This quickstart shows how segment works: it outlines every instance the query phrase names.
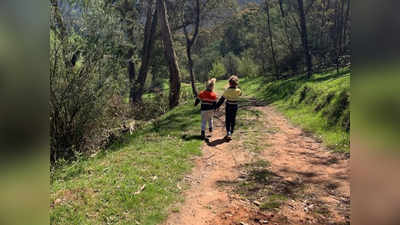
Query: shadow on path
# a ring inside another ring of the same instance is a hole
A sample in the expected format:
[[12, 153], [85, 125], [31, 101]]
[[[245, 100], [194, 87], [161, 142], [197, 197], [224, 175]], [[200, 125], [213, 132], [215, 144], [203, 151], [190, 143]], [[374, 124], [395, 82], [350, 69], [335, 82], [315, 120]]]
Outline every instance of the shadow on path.
[[218, 139], [211, 142], [207, 139], [206, 141], [207, 145], [211, 147], [215, 147], [224, 143], [227, 142], [224, 138], [220, 138], [222, 139]]

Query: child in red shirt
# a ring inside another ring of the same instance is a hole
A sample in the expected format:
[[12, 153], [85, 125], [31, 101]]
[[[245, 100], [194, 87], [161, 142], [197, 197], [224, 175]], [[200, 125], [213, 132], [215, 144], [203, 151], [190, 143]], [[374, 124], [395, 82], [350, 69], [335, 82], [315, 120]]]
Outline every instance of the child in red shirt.
[[195, 106], [197, 106], [201, 101], [201, 116], [202, 120], [201, 131], [201, 137], [204, 141], [205, 137], [205, 132], [207, 124], [208, 123], [210, 134], [213, 130], [213, 119], [215, 108], [217, 101], [217, 96], [215, 92], [213, 92], [216, 80], [215, 77], [207, 82], [206, 90], [200, 92], [195, 102]]

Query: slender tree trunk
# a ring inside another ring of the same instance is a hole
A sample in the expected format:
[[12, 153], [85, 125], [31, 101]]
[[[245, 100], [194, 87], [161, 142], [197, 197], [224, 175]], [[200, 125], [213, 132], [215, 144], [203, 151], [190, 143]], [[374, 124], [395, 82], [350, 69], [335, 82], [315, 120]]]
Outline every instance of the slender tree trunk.
[[163, 41], [165, 54], [168, 63], [170, 75], [170, 86], [169, 103], [170, 109], [174, 108], [179, 104], [180, 92], [180, 72], [174, 48], [173, 43], [171, 32], [168, 20], [168, 16], [166, 6], [165, 0], [157, 0], [157, 5], [161, 27]]
[[267, 17], [268, 31], [269, 35], [270, 45], [272, 56], [272, 61], [273, 59], [275, 73], [276, 79], [280, 79], [279, 69], [277, 64], [276, 55], [273, 43], [273, 36], [271, 28], [270, 17], [270, 9], [268, 0], [265, 1]]
[[298, 0], [298, 8], [300, 19], [301, 37], [303, 45], [305, 58], [307, 69], [307, 77], [310, 78], [311, 78], [312, 74], [312, 63], [311, 56], [308, 43], [307, 28], [306, 23], [306, 19], [305, 15], [304, 10], [303, 0]]
[[133, 61], [134, 50], [131, 47], [128, 52], [127, 58], [128, 62], [128, 73], [130, 92], [130, 96], [129, 98], [131, 103], [135, 102], [134, 101], [134, 97], [135, 89], [134, 90], [135, 79], [136, 73], [135, 64]]
[[137, 103], [142, 101], [142, 97], [150, 63], [151, 55], [153, 49], [156, 29], [158, 20], [158, 11], [156, 8], [153, 15], [153, 4], [150, 0], [147, 10], [146, 22], [145, 26], [142, 59], [142, 63], [140, 68], [138, 77], [135, 83], [133, 97], [133, 102]]
[[336, 72], [339, 73], [340, 62], [339, 58], [340, 59], [341, 32], [342, 32], [341, 25], [341, 6], [340, 2], [339, 0], [336, 2], [335, 11], [335, 51], [336, 55], [335, 56]]
[[193, 62], [191, 55], [191, 47], [187, 47], [187, 51], [188, 63], [190, 75], [191, 82], [192, 92], [195, 98], [199, 95], [198, 94], [195, 84], [195, 78], [193, 68], [194, 63]]
[[[331, 0], [325, 0], [321, 1], [322, 14], [321, 19], [320, 31], [318, 37], [318, 46], [322, 46], [325, 47], [325, 35], [324, 35], [327, 31], [325, 30], [327, 19], [327, 14], [329, 7], [329, 1]], [[319, 51], [318, 54], [321, 59], [320, 58], [321, 61], [319, 67], [320, 71], [321, 70], [325, 69], [327, 63], [326, 58], [326, 52], [324, 51]]]
[[285, 16], [283, 8], [283, 4], [282, 0], [279, 0], [279, 5], [282, 17], [286, 17]]
[[345, 45], [347, 41], [347, 31], [350, 15], [350, 9], [351, 7], [350, 0], [347, 0], [347, 5], [346, 14], [344, 22], [344, 27], [343, 29], [345, 30], [343, 32], [344, 40]]
[[279, 0], [279, 5], [282, 18], [283, 26], [284, 24], [285, 37], [287, 41], [289, 49], [292, 54], [296, 54], [295, 53], [294, 47], [292, 41], [288, 32], [288, 25], [286, 17], [283, 6], [282, 0]]
[[195, 77], [193, 69], [194, 63], [192, 57], [191, 52], [193, 45], [195, 42], [198, 35], [200, 23], [200, 0], [196, 0], [196, 13], [194, 33], [192, 38], [189, 37], [189, 33], [188, 33], [185, 21], [184, 20], [184, 25], [183, 27], [186, 40], [186, 49], [188, 60], [188, 64], [190, 75], [192, 90], [194, 97], [196, 98], [198, 94], [195, 84]]
[[338, 60], [337, 73], [339, 73], [339, 70], [341, 66], [341, 58], [343, 54], [343, 49], [344, 31], [345, 24], [344, 24], [345, 17], [344, 13], [345, 13], [344, 9], [345, 5], [345, 0], [341, 0], [340, 11], [340, 21], [339, 38], [339, 43]]

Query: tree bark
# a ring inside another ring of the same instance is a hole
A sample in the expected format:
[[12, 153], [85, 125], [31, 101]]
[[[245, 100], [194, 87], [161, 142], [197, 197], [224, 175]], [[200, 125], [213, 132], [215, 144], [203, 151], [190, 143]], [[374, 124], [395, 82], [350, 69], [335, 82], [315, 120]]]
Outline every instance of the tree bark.
[[304, 14], [304, 9], [303, 0], [298, 0], [298, 10], [300, 19], [301, 37], [303, 45], [304, 50], [305, 60], [307, 68], [307, 77], [310, 78], [311, 78], [312, 74], [312, 63], [311, 56], [308, 43], [308, 38], [305, 13]]
[[336, 69], [337, 73], [339, 73], [340, 63], [341, 47], [342, 23], [342, 12], [341, 3], [339, 0], [336, 2], [335, 11], [335, 33], [334, 37], [335, 45], [335, 51], [336, 55], [335, 57]]
[[280, 10], [282, 17], [286, 17], [285, 16], [283, 8], [283, 4], [282, 0], [279, 0], [279, 4]]
[[153, 2], [149, 0], [147, 11], [145, 28], [144, 35], [143, 51], [142, 56], [142, 61], [138, 77], [134, 85], [133, 98], [132, 98], [134, 103], [138, 103], [142, 101], [142, 97], [150, 63], [151, 54], [154, 46], [154, 42], [156, 29], [158, 20], [158, 11], [156, 7], [153, 15]]
[[134, 90], [135, 78], [136, 74], [135, 63], [134, 63], [132, 58], [134, 54], [134, 51], [131, 47], [128, 52], [127, 58], [128, 62], [128, 76], [129, 80], [130, 96], [129, 98], [131, 103], [135, 102], [134, 101], [134, 97], [135, 89]]
[[165, 0], [157, 0], [157, 7], [161, 26], [163, 43], [164, 45], [164, 50], [165, 54], [168, 64], [170, 75], [170, 86], [169, 101], [169, 105], [170, 109], [174, 108], [174, 107], [178, 106], [179, 102], [180, 94], [180, 72], [175, 51], [174, 49], [172, 37], [170, 28], [168, 20], [168, 17]]
[[347, 0], [347, 6], [346, 13], [344, 21], [343, 36], [343, 41], [345, 45], [347, 41], [347, 29], [349, 24], [350, 12], [350, 6], [351, 8], [350, 0]]
[[191, 39], [188, 32], [185, 21], [184, 20], [184, 25], [183, 27], [186, 40], [186, 49], [188, 60], [188, 64], [190, 75], [192, 90], [194, 97], [196, 98], [198, 94], [195, 84], [195, 77], [193, 69], [194, 63], [191, 54], [192, 47], [195, 42], [198, 35], [200, 23], [200, 0], [196, 0], [196, 15], [194, 27], [194, 33]]
[[295, 51], [293, 43], [291, 38], [290, 37], [288, 30], [288, 25], [287, 18], [284, 11], [282, 0], [279, 0], [279, 5], [282, 18], [283, 26], [284, 24], [285, 38], [286, 38], [289, 49], [292, 54], [295, 54]]
[[270, 9], [268, 0], [266, 0], [265, 3], [266, 7], [267, 19], [268, 30], [270, 43], [271, 52], [272, 56], [272, 61], [273, 59], [275, 73], [276, 79], [280, 79], [279, 69], [277, 64], [276, 55], [273, 43], [273, 37], [271, 28], [270, 17]]

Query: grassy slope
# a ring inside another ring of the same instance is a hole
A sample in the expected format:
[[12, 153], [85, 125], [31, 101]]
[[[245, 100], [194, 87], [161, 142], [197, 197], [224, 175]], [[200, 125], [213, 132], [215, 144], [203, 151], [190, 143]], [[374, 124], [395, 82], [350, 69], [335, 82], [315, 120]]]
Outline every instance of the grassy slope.
[[309, 81], [300, 77], [271, 82], [267, 82], [261, 77], [254, 79], [248, 79], [241, 82], [241, 87], [246, 95], [250, 95], [263, 100], [274, 105], [295, 124], [301, 126], [305, 131], [309, 131], [320, 137], [329, 148], [339, 151], [349, 151], [349, 135], [350, 111], [349, 107], [350, 95], [350, 71], [347, 67], [338, 74], [334, 71], [323, 74], [314, 74]]
[[[190, 169], [192, 165], [189, 158], [194, 155], [200, 154], [200, 147], [202, 142], [195, 138], [198, 132], [198, 127], [200, 123], [199, 109], [190, 104], [179, 107], [163, 116], [152, 125], [134, 134], [123, 144], [118, 145], [91, 158], [78, 161], [68, 165], [64, 165], [52, 171], [51, 186], [51, 205], [50, 214], [51, 224], [157, 224], [165, 218], [169, 206], [180, 199], [179, 195], [181, 191], [176, 185]], [[144, 189], [140, 191], [144, 184]]]

